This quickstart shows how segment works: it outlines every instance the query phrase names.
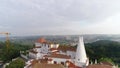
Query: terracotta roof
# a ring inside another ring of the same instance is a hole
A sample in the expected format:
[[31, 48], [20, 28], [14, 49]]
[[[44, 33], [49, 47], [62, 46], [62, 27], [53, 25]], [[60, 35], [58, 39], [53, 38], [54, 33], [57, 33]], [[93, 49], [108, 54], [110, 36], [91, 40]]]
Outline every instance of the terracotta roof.
[[50, 51], [57, 50], [57, 48], [50, 48]]
[[[41, 59], [39, 60], [34, 60], [30, 61], [31, 64], [27, 67], [30, 68], [63, 68], [65, 67], [60, 64], [47, 64], [47, 60], [48, 59]], [[52, 60], [51, 58], [50, 60]], [[45, 61], [46, 63], [44, 63]]]
[[40, 38], [36, 41], [39, 43], [46, 43], [47, 42], [44, 38]]
[[38, 60], [33, 60], [29, 63], [31, 63], [31, 65], [33, 65], [39, 62]]
[[35, 46], [35, 48], [41, 48], [41, 46]]
[[66, 61], [66, 63], [70, 63], [69, 64], [68, 68], [82, 68], [77, 66], [76, 65], [69, 61]]
[[52, 51], [51, 52], [55, 54], [59, 52], [57, 49], [58, 48], [52, 48], [48, 50]]
[[58, 53], [59, 55], [59, 51], [52, 51], [51, 54], [57, 54]]
[[48, 61], [52, 61], [54, 59], [48, 59]]
[[43, 56], [46, 57], [59, 58], [70, 59], [70, 57], [66, 55], [58, 54], [52, 54], [51, 55], [47, 55]]
[[35, 60], [31, 60], [30, 62], [31, 64], [27, 67], [30, 68], [28, 67], [32, 68], [31, 67], [33, 68], [34, 65], [40, 62], [41, 63], [47, 63], [48, 59], [38, 59], [40, 60], [33, 59]]
[[76, 51], [76, 48], [72, 46], [60, 46], [59, 45], [58, 50], [61, 50], [65, 52], [68, 51]]
[[39, 60], [31, 60], [30, 62], [31, 64], [26, 68], [32, 68], [30, 67], [34, 65], [39, 62], [37, 61]]
[[32, 53], [37, 54], [39, 52], [37, 52], [32, 49], [32, 50], [29, 51]]
[[40, 61], [39, 59], [40, 63], [47, 63], [48, 59], [40, 59]]
[[37, 63], [31, 68], [66, 68], [60, 64], [45, 64]]
[[113, 64], [109, 62], [100, 62], [100, 64], [109, 65], [109, 66], [113, 66]]
[[112, 68], [112, 66], [106, 65], [96, 64], [92, 64], [94, 65], [90, 65], [85, 68]]

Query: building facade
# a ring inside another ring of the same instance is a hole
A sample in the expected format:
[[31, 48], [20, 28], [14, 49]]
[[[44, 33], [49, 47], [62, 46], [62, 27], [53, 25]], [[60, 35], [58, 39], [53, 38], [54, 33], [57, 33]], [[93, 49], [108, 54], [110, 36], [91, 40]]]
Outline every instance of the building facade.
[[33, 63], [31, 62], [35, 60], [40, 61], [38, 62], [37, 63], [41, 62], [39, 63], [43, 63], [43, 59], [44, 60], [46, 64], [62, 64], [62, 65], [67, 67], [70, 68], [83, 68], [87, 66], [88, 66], [89, 62], [88, 58], [87, 58], [85, 49], [84, 44], [83, 37], [79, 37], [79, 39], [78, 43], [77, 48], [72, 47], [68, 46], [67, 47], [63, 46], [60, 46], [60, 45], [56, 43], [52, 43], [48, 42], [43, 38], [38, 39], [35, 43], [35, 47], [29, 51], [29, 57], [31, 58], [27, 63], [26, 61], [26, 65], [25, 68], [32, 68]]

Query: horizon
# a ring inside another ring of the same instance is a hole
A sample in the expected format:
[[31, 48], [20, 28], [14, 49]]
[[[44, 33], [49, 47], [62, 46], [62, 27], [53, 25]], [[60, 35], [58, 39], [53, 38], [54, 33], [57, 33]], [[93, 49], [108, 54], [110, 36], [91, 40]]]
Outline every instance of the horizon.
[[73, 35], [92, 34], [118, 34], [116, 35], [120, 34], [120, 30], [119, 32], [120, 26], [119, 28], [120, 22], [120, 7], [119, 0], [97, 0], [98, 1], [93, 0], [89, 1], [89, 0], [50, 0], [19, 0], [21, 1], [15, 0], [1, 0], [0, 3], [0, 32], [10, 32], [11, 34], [11, 36], [19, 36], [38, 35]]
[[[51, 34], [47, 35], [11, 35], [13, 34], [9, 35], [9, 37], [28, 37], [32, 36], [30, 37], [38, 36], [42, 36], [40, 37], [45, 36], [87, 36], [85, 35], [90, 36], [94, 36], [92, 35], [97, 36], [105, 36], [103, 35], [108, 36], [120, 36], [120, 34], [74, 34], [64, 35], [66, 34], [58, 35], [59, 34], [55, 35], [49, 35]], [[4, 35], [0, 35], [1, 38], [7, 37]]]

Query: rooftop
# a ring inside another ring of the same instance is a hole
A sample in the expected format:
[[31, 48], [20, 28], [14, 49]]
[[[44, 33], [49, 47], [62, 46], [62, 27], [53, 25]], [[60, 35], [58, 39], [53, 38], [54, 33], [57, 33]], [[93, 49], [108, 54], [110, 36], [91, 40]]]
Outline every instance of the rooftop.
[[35, 54], [39, 53], [37, 52], [32, 49], [31, 48], [30, 52]]
[[44, 38], [40, 38], [36, 41], [39, 43], [46, 43], [47, 42]]
[[41, 46], [35, 46], [35, 48], [41, 48]]
[[106, 65], [96, 64], [92, 64], [94, 65], [90, 65], [85, 68], [112, 68], [112, 66]]
[[35, 63], [37, 64], [33, 65], [33, 68], [66, 68], [60, 64], [47, 64]]
[[48, 57], [57, 58], [70, 59], [70, 57], [66, 55], [58, 54], [52, 54], [50, 55], [46, 55], [43, 57]]
[[109, 65], [109, 66], [113, 66], [113, 64], [109, 62], [100, 62], [100, 64]]
[[67, 51], [76, 51], [76, 48], [72, 46], [62, 46], [62, 45], [58, 47], [58, 50], [61, 50], [66, 52]]

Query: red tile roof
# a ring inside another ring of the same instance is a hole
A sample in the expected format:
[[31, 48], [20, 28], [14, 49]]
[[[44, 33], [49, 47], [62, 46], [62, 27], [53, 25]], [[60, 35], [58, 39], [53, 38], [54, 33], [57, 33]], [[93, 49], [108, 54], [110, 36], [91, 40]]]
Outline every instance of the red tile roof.
[[57, 48], [50, 48], [50, 51], [57, 50]]
[[39, 59], [40, 63], [47, 63], [48, 59], [40, 59], [40, 61]]
[[34, 60], [30, 62], [32, 65], [33, 65], [39, 62], [38, 60]]
[[60, 46], [59, 45], [58, 50], [61, 50], [65, 52], [68, 51], [76, 51], [76, 48], [72, 46]]
[[92, 64], [94, 65], [90, 65], [85, 68], [112, 68], [112, 66], [106, 65], [96, 64]]
[[41, 46], [35, 46], [35, 48], [41, 48]]
[[39, 52], [37, 52], [32, 49], [32, 50], [29, 51], [32, 53], [37, 54]]
[[27, 67], [29, 68], [63, 68], [65, 67], [60, 64], [47, 64], [47, 59], [41, 59], [39, 60], [34, 60], [30, 61], [31, 64]]
[[113, 64], [109, 62], [100, 62], [100, 64], [109, 65], [109, 66], [113, 66]]
[[39, 43], [46, 43], [47, 42], [44, 38], [40, 38], [36, 41]]
[[70, 59], [70, 57], [66, 55], [58, 54], [53, 54], [49, 55], [45, 55], [44, 57], [48, 57], [55, 58], [59, 58]]
[[66, 63], [69, 63], [68, 68], [82, 68], [75, 65], [75, 64], [69, 61], [66, 61]]
[[52, 61], [54, 59], [48, 59], [48, 61]]
[[66, 68], [60, 64], [45, 64], [37, 63], [31, 68]]

